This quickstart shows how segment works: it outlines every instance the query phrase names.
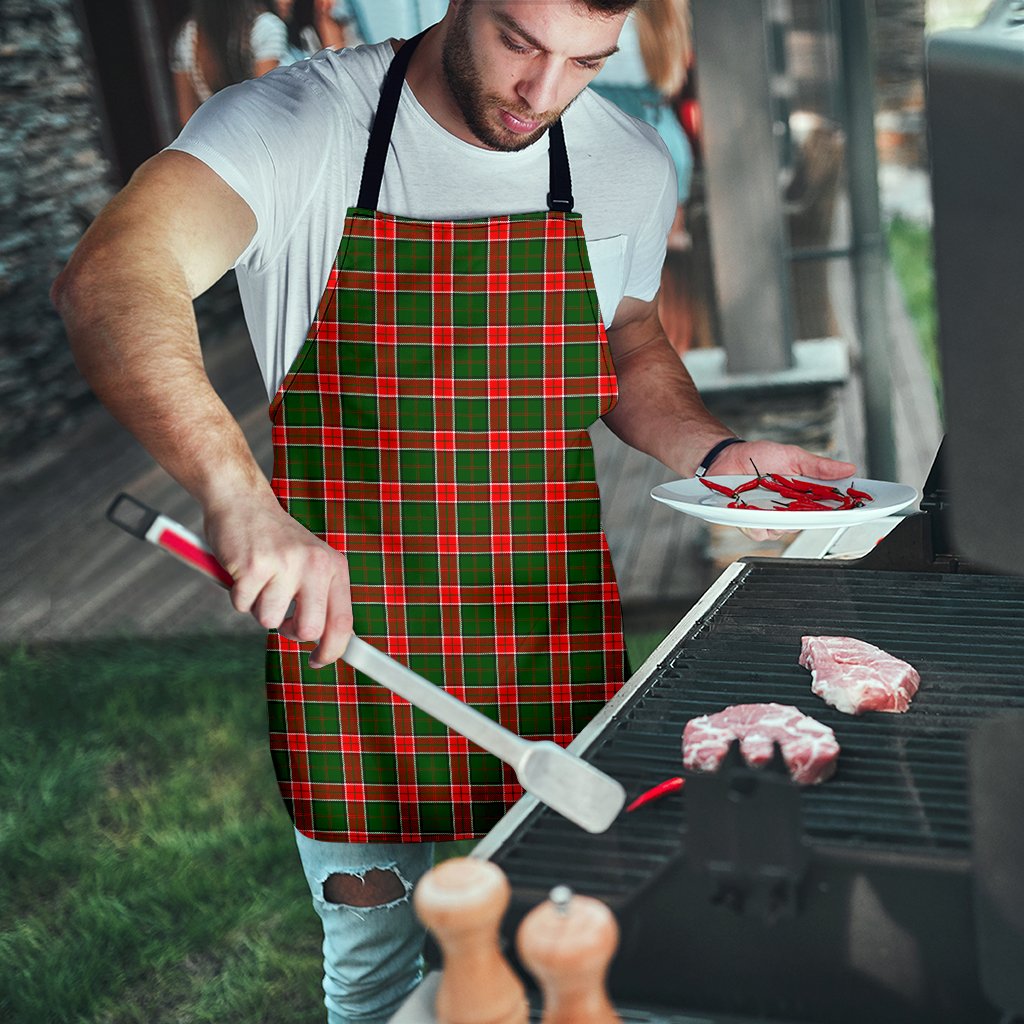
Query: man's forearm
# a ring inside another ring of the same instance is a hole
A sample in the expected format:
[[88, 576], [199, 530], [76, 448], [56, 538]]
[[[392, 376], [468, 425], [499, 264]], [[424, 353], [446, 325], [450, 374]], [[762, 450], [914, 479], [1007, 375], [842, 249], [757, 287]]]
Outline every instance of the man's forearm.
[[[618, 378], [619, 402], [603, 419], [627, 443], [655, 457], [683, 478], [693, 476], [703, 458], [722, 440], [735, 435], [706, 409], [686, 368], [665, 337], [654, 302], [643, 303], [638, 300], [623, 300], [622, 314], [608, 333]], [[714, 471], [723, 474], [748, 474], [756, 463], [762, 470], [835, 480], [855, 472], [855, 465], [822, 457], [798, 447], [762, 440], [729, 446], [714, 459]], [[754, 531], [753, 539], [765, 539], [769, 534], [765, 531]]]
[[692, 476], [700, 460], [715, 443], [734, 433], [707, 410], [690, 376], [678, 356], [663, 337], [652, 336], [649, 341], [616, 360], [619, 394], [618, 404], [603, 420], [626, 443], [653, 456], [682, 477]]

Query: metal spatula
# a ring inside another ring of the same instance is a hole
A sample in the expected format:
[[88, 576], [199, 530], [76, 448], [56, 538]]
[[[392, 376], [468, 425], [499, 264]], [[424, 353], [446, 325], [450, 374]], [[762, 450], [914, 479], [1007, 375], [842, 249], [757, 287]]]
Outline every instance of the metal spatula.
[[[605, 832], [625, 804], [625, 791], [621, 784], [551, 741], [527, 741], [353, 635], [341, 659], [514, 768], [524, 790], [591, 834]], [[108, 519], [128, 532], [159, 547], [202, 572], [224, 587], [231, 587], [232, 579], [203, 540], [181, 525], [126, 494], [120, 494], [107, 511]]]

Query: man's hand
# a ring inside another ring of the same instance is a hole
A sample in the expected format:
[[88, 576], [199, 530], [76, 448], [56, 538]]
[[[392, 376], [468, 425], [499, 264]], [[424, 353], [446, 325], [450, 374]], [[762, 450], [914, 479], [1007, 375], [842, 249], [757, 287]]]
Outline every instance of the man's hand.
[[315, 669], [335, 662], [343, 653], [352, 633], [353, 619], [347, 559], [291, 518], [274, 500], [255, 502], [232, 502], [232, 507], [208, 508], [205, 517], [205, 532], [210, 545], [235, 582], [230, 594], [235, 610], [251, 614], [263, 627], [276, 630], [293, 641], [319, 641], [308, 662]]
[[758, 471], [764, 475], [771, 472], [827, 480], [840, 479], [854, 474], [857, 468], [853, 463], [843, 462], [816, 455], [797, 446], [768, 441], [754, 441], [730, 445], [714, 461], [708, 471], [708, 476], [729, 475], [755, 475]]
[[[708, 471], [708, 476], [737, 475], [755, 476], [757, 472], [764, 474], [773, 472], [785, 475], [825, 480], [834, 480], [852, 476], [856, 471], [856, 465], [816, 455], [797, 446], [768, 441], [755, 441], [730, 445], [714, 461]], [[756, 529], [743, 529], [743, 533], [755, 541], [776, 539], [788, 531]]]

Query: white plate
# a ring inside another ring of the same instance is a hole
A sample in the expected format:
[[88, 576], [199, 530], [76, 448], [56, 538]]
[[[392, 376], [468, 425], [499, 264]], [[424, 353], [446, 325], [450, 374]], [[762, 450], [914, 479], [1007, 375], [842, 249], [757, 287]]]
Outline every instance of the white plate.
[[[709, 489], [696, 477], [661, 484], [651, 491], [651, 497], [673, 508], [711, 523], [746, 528], [781, 530], [796, 530], [814, 528], [836, 528], [858, 524], [893, 514], [916, 502], [920, 495], [914, 487], [900, 483], [852, 478], [817, 482], [846, 489], [851, 486], [872, 495], [873, 500], [858, 508], [822, 511], [755, 510], [727, 507], [730, 499]], [[787, 501], [775, 492], [759, 488], [742, 494], [742, 498], [754, 504], [769, 505], [774, 501]], [[712, 481], [728, 487], [735, 487], [751, 478], [748, 474], [707, 477]]]

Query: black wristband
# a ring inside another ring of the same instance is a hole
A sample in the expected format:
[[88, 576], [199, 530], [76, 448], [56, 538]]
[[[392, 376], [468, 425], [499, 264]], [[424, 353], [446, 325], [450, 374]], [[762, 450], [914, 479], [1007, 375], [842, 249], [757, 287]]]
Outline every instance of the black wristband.
[[699, 478], [705, 476], [715, 460], [725, 449], [734, 444], [740, 443], [744, 443], [744, 439], [737, 437], [730, 437], [719, 442], [710, 449], [698, 466], [695, 476]]

